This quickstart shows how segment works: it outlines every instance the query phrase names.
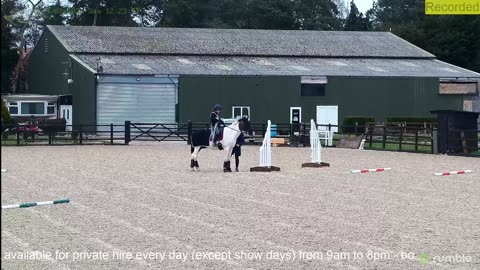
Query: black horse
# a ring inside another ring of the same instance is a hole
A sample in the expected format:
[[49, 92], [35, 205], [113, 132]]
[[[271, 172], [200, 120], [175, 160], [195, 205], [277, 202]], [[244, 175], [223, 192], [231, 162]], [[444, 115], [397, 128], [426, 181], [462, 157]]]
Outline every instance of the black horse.
[[[223, 137], [220, 141], [221, 144], [226, 153], [224, 164], [224, 172], [231, 172], [230, 164], [230, 160], [232, 153], [234, 147], [236, 146], [237, 140], [241, 133], [246, 131], [250, 134], [252, 134], [251, 126], [248, 118], [244, 117], [245, 118], [240, 119], [228, 126], [224, 127], [223, 133]], [[198, 154], [201, 149], [209, 147], [210, 143], [210, 136], [211, 134], [210, 129], [205, 129], [203, 130], [199, 130], [192, 132], [191, 139], [191, 151], [192, 157], [190, 167], [195, 171], [199, 170], [198, 158]]]

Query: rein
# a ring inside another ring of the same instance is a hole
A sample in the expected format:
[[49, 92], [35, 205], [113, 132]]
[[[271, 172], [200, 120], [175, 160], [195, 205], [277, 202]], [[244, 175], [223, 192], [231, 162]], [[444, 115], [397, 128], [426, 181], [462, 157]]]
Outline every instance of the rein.
[[225, 126], [225, 128], [228, 128], [237, 132], [241, 133], [242, 131], [232, 128], [228, 126]]

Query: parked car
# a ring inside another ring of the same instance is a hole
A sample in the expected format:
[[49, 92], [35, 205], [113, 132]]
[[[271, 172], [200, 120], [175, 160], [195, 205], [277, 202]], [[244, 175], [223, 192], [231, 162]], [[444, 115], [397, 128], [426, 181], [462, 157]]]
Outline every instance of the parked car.
[[18, 126], [12, 128], [8, 130], [15, 133], [17, 131], [17, 127], [19, 132], [23, 132], [26, 131], [31, 132], [36, 135], [37, 135], [43, 131], [38, 127], [39, 126], [28, 124], [30, 123], [19, 123]]

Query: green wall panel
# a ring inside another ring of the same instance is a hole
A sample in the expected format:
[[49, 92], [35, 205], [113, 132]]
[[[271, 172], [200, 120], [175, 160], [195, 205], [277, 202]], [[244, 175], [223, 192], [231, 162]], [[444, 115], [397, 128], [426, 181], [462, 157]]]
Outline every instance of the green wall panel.
[[232, 117], [231, 107], [243, 105], [251, 107], [252, 122], [264, 122], [269, 119], [277, 123], [288, 123], [290, 119], [290, 107], [302, 107], [302, 121], [307, 123], [311, 119], [316, 119], [316, 105], [339, 105], [339, 122], [342, 123], [344, 116], [374, 116], [378, 122], [390, 116], [432, 116], [429, 111], [437, 109], [450, 109], [461, 110], [463, 100], [462, 96], [442, 96], [438, 94], [438, 78], [366, 78], [344, 77], [329, 77], [325, 97], [300, 97], [300, 77], [269, 77], [253, 76], [249, 77], [181, 76], [179, 83], [179, 113], [180, 123], [188, 120], [206, 122], [212, 106], [217, 102], [223, 105], [222, 117], [227, 118]]
[[80, 124], [87, 125], [92, 125], [96, 124], [96, 109], [95, 86], [95, 75], [79, 63], [72, 58], [73, 82], [70, 86], [72, 95], [73, 107], [73, 124], [76, 125]]
[[[59, 95], [66, 95], [71, 94], [73, 103], [73, 125], [84, 124], [95, 124], [95, 103], [94, 88], [95, 78], [93, 73], [70, 57], [69, 53], [49, 30], [46, 30], [35, 47], [29, 60], [28, 76], [30, 92], [36, 94]], [[72, 78], [74, 83], [70, 84], [67, 83], [68, 78]], [[66, 71], [70, 74], [67, 76], [63, 75]], [[64, 63], [71, 61], [71, 66]]]
[[29, 59], [28, 73], [29, 91], [36, 94], [60, 95], [65, 94], [71, 94], [71, 89], [67, 82], [68, 77], [63, 74], [67, 71], [69, 66], [61, 63], [69, 61], [69, 55], [67, 51], [50, 31], [46, 30], [35, 47]]

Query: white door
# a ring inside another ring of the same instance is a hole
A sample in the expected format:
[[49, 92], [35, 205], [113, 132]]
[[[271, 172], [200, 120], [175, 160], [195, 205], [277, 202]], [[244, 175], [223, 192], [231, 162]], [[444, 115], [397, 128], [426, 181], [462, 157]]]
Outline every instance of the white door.
[[66, 131], [71, 131], [72, 129], [72, 105], [61, 105], [60, 108], [60, 118], [64, 118], [66, 121]]
[[[338, 106], [317, 106], [317, 125], [327, 125], [329, 124], [334, 125], [338, 125]], [[331, 130], [333, 132], [338, 132], [338, 127], [332, 127]], [[328, 130], [328, 127], [324, 127], [322, 126], [317, 128], [320, 130]]]

